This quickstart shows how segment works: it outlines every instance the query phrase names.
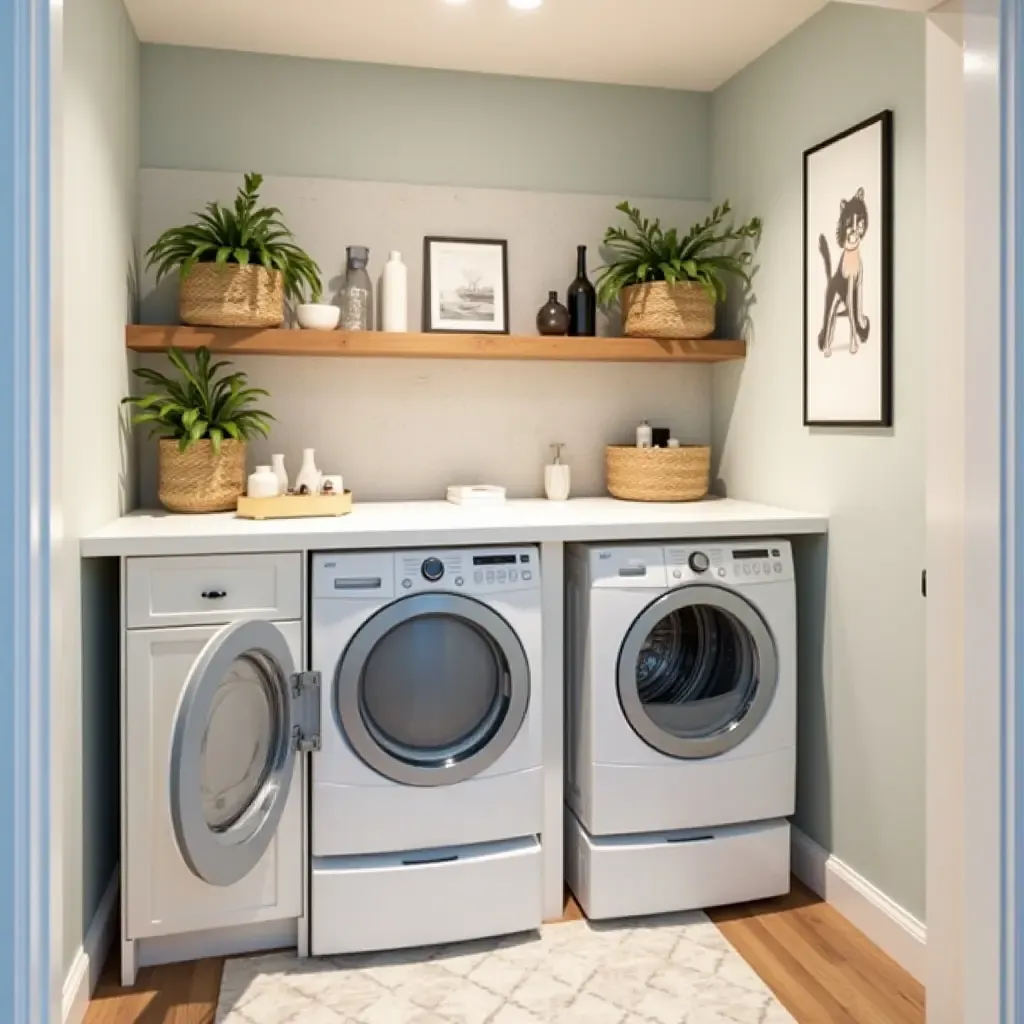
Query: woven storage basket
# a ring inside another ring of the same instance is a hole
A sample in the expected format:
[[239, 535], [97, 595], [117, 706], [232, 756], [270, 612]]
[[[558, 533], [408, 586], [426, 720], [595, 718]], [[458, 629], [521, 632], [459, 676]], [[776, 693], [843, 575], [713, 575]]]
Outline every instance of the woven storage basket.
[[277, 327], [284, 321], [284, 289], [282, 272], [275, 270], [271, 271], [261, 266], [199, 263], [182, 279], [179, 300], [179, 315], [184, 323], [196, 326], [247, 327]]
[[623, 500], [661, 502], [693, 501], [705, 498], [709, 489], [711, 447], [697, 446], [640, 449], [632, 446], [607, 446], [606, 453], [607, 487], [612, 496]]
[[159, 500], [169, 511], [183, 513], [206, 513], [235, 510], [239, 496], [245, 492], [246, 441], [223, 440], [220, 455], [215, 455], [210, 440], [196, 441], [184, 452], [179, 452], [177, 440], [163, 439], [159, 443]]
[[655, 282], [624, 288], [621, 293], [624, 332], [627, 337], [642, 337], [672, 339], [699, 339], [709, 337], [715, 330], [715, 302], [700, 284], [688, 282], [674, 284]]

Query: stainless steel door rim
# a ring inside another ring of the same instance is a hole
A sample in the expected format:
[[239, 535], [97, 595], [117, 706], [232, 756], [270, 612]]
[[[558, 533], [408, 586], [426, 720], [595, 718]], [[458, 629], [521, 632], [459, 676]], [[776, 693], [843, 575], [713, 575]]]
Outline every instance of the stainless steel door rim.
[[[170, 769], [170, 805], [173, 827], [180, 852], [193, 873], [211, 885], [226, 886], [239, 882], [256, 866], [272, 842], [289, 795], [295, 759], [292, 736], [292, 700], [289, 681], [295, 669], [288, 643], [280, 631], [270, 623], [251, 621], [226, 626], [209, 641], [190, 671], [174, 723]], [[242, 724], [254, 725], [251, 735], [225, 732]], [[223, 698], [224, 683], [235, 690], [235, 696]], [[218, 735], [224, 746], [230, 738], [231, 750], [218, 747]], [[226, 713], [234, 716], [231, 724], [221, 720]]]
[[[682, 759], [702, 759], [717, 756], [737, 747], [754, 732], [769, 710], [778, 687], [778, 656], [775, 641], [764, 619], [747, 600], [735, 592], [710, 584], [691, 584], [666, 593], [647, 606], [633, 622], [621, 645], [617, 668], [617, 686], [621, 708], [630, 726], [650, 747], [669, 756]], [[711, 724], [706, 731], [673, 732], [655, 720], [651, 712], [657, 708], [669, 716], [674, 708], [693, 708], [707, 698], [719, 672], [732, 672], [734, 684], [742, 684], [747, 692], [732, 708], [723, 702], [722, 709], [730, 712], [726, 721]], [[651, 634], [669, 639], [671, 660], [660, 673], [655, 658], [640, 659]], [[692, 612], [695, 634], [687, 647], [678, 621], [666, 623], [666, 619], [688, 610]], [[719, 615], [736, 630], [735, 635], [723, 638], [717, 634], [724, 624], [717, 621]]]

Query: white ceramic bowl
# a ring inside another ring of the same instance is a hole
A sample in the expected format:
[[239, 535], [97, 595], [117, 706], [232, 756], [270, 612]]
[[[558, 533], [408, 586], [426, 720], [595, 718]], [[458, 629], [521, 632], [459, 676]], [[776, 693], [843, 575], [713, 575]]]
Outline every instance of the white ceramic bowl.
[[300, 326], [304, 329], [327, 331], [333, 330], [337, 327], [340, 317], [340, 308], [330, 304], [299, 304], [296, 310], [297, 319]]

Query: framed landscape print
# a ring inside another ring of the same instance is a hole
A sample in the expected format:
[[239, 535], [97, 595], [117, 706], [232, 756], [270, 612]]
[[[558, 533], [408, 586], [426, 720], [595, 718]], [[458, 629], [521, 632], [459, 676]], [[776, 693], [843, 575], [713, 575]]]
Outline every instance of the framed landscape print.
[[424, 330], [430, 332], [509, 334], [507, 241], [492, 240], [427, 237], [424, 242]]
[[893, 112], [885, 111], [804, 152], [804, 424], [811, 426], [891, 426], [893, 421], [892, 372], [892, 156]]

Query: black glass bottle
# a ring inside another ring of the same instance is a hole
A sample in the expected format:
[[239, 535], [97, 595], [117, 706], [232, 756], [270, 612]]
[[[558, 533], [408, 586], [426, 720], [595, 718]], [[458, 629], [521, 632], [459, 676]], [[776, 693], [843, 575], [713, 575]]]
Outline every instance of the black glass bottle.
[[569, 335], [581, 337], [596, 336], [596, 295], [594, 287], [587, 277], [587, 246], [580, 245], [578, 251], [577, 277], [568, 288], [567, 303], [569, 314]]

